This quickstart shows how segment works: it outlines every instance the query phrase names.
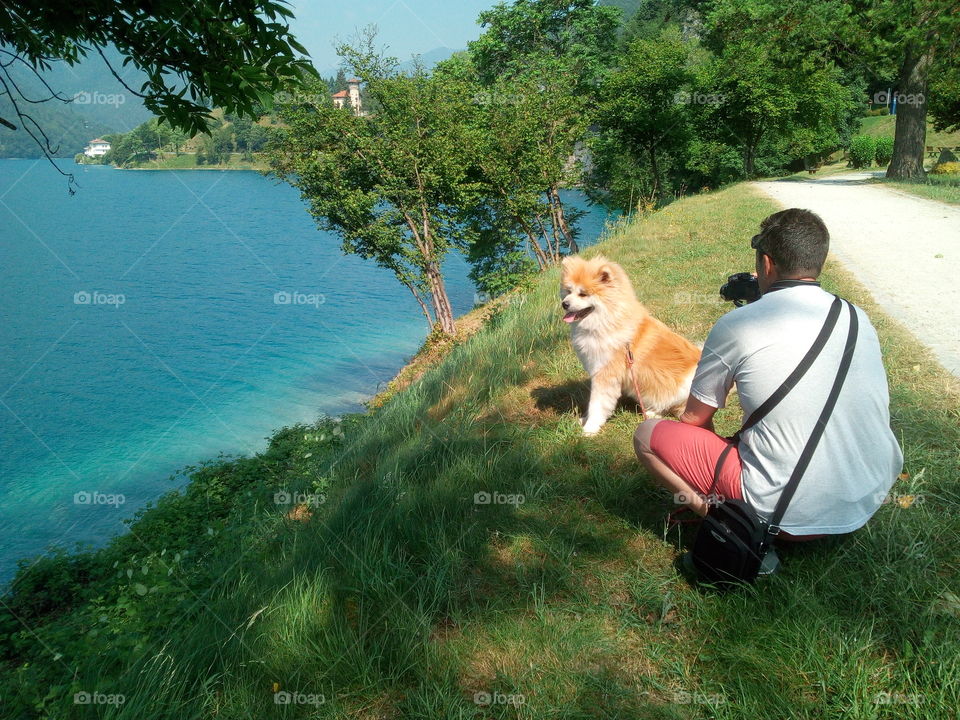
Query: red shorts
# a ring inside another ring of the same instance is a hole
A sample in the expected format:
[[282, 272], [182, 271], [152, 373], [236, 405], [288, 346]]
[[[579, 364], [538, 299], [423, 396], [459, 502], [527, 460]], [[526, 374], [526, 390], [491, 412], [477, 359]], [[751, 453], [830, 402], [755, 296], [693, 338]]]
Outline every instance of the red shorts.
[[[742, 463], [737, 446], [727, 454], [716, 486], [711, 497], [714, 471], [719, 456], [728, 445], [729, 441], [704, 428], [676, 421], [661, 420], [654, 428], [650, 438], [650, 449], [674, 472], [711, 503], [731, 499], [743, 500], [741, 481]], [[825, 537], [824, 535], [794, 535], [781, 531], [778, 536], [786, 540], [810, 540]]]
[[[668, 467], [702, 495], [707, 496], [711, 491], [715, 466], [720, 455], [729, 444], [727, 440], [706, 429], [685, 423], [666, 420], [661, 420], [654, 428], [650, 438], [650, 448]], [[714, 494], [718, 500], [729, 499], [743, 499], [741, 484], [742, 465], [738, 450], [736, 446], [727, 454]]]

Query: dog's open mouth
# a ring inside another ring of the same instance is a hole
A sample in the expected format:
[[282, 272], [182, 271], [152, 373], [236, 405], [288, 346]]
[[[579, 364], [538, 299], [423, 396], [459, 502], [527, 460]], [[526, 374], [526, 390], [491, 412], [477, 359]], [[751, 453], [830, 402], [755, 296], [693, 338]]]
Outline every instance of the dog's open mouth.
[[593, 306], [589, 306], [581, 310], [575, 312], [573, 311], [567, 312], [563, 317], [564, 322], [571, 323], [581, 320], [594, 310]]

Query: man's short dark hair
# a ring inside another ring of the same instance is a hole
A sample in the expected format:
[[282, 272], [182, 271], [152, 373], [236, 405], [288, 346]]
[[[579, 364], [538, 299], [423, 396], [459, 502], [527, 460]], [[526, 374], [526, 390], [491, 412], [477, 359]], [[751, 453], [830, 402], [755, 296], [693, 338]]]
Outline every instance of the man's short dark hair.
[[782, 277], [816, 277], [820, 274], [829, 249], [829, 233], [821, 218], [807, 209], [791, 208], [770, 215], [762, 221], [760, 233], [753, 237], [751, 244], [758, 252], [768, 255], [773, 261]]

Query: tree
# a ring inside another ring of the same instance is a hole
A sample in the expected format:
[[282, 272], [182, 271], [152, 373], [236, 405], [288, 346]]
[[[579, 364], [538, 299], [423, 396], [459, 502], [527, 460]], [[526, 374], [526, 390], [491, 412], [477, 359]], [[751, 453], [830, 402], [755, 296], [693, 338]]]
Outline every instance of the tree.
[[[913, 178], [926, 176], [923, 165], [925, 147], [929, 84], [929, 79], [941, 73], [954, 72], [960, 29], [960, 4], [952, 0], [920, 0], [915, 3], [904, 4], [889, 0], [875, 0], [869, 14], [896, 38], [897, 42], [879, 48], [881, 56], [899, 60], [897, 79], [898, 100], [893, 155], [885, 176], [892, 178]], [[945, 99], [937, 107], [944, 108], [949, 101]], [[940, 85], [941, 90], [949, 86]]]
[[448, 78], [443, 81], [429, 77], [420, 66], [410, 76], [399, 73], [396, 59], [382, 57], [373, 50], [373, 36], [369, 33], [361, 47], [342, 46], [339, 51], [365, 85], [365, 92], [375, 110], [361, 118], [326, 101], [322, 106], [305, 101], [283, 109], [281, 115], [288, 125], [267, 150], [273, 174], [297, 187], [320, 228], [341, 235], [343, 252], [354, 253], [392, 271], [418, 302], [429, 326], [449, 335], [455, 331], [454, 318], [442, 272], [442, 260], [451, 247], [469, 245], [469, 230], [462, 224], [463, 208], [474, 201], [473, 188], [468, 174], [472, 139], [462, 118], [471, 101], [469, 85]]
[[111, 144], [111, 149], [100, 159], [103, 164], [113, 164], [119, 167], [125, 167], [154, 157], [154, 151], [163, 145], [163, 131], [168, 128], [160, 128], [155, 118], [138, 126], [127, 133], [107, 135], [105, 139]]
[[960, 68], [954, 66], [937, 75], [937, 78], [931, 82], [930, 102], [928, 106], [934, 122], [935, 129], [939, 131], [955, 132], [960, 130]]
[[347, 79], [345, 71], [343, 68], [338, 68], [336, 76], [332, 78], [328, 79], [327, 83], [330, 94], [348, 89]]
[[483, 82], [490, 85], [497, 77], [520, 75], [528, 69], [530, 61], [553, 58], [567, 65], [577, 83], [570, 91], [578, 94], [587, 92], [598, 83], [614, 56], [620, 12], [617, 8], [596, 5], [593, 0], [515, 0], [512, 5], [501, 3], [479, 15], [478, 23], [487, 30], [475, 41], [470, 43], [469, 47]]
[[[960, 5], [954, 0], [918, 0], [909, 4], [898, 0], [867, 0], [855, 4], [846, 0], [813, 0], [803, 3], [780, 0], [713, 0], [708, 17], [712, 37], [724, 36], [742, 39], [751, 29], [764, 32], [787, 68], [798, 66], [800, 58], [834, 64], [847, 70], [850, 76], [865, 74], [871, 84], [892, 82], [898, 97], [894, 152], [886, 176], [901, 178], [922, 177], [930, 80], [951, 72], [956, 63], [960, 28]], [[945, 99], [938, 107], [946, 108], [950, 101]], [[950, 86], [937, 86], [948, 91]]]
[[[820, 3], [798, 4], [783, 0], [714, 0], [705, 19], [705, 43], [716, 58], [704, 74], [704, 93], [717, 96], [723, 102], [696, 104], [702, 130], [715, 129], [711, 139], [740, 148], [745, 176], [754, 176], [761, 153], [786, 160], [800, 159], [809, 154], [835, 149], [854, 123], [857, 110], [855, 96], [864, 94], [861, 81], [845, 73], [838, 59], [844, 54], [837, 34], [849, 25], [850, 6], [842, 0], [824, 0]], [[782, 161], [764, 170], [776, 170]]]
[[[168, 123], [192, 135], [210, 130], [210, 107], [223, 107], [227, 112], [255, 116], [260, 105], [283, 88], [315, 74], [308, 60], [296, 56], [308, 54], [292, 35], [287, 21], [293, 15], [283, 0], [194, 0], [188, 4], [111, 0], [12, 0], [0, 4], [0, 96], [7, 96], [13, 106], [13, 117], [0, 118], [0, 124], [13, 130], [22, 125], [48, 158], [54, 151], [44, 130], [24, 108], [25, 104], [50, 101], [71, 102], [46, 83], [39, 75], [58, 59], [72, 66], [91, 54], [98, 54], [129, 93], [142, 98], [146, 107]], [[42, 98], [24, 97], [8, 71], [14, 62], [28, 68], [40, 78], [49, 94]], [[125, 85], [120, 70], [108, 62], [103, 49], [113, 45], [124, 57], [123, 66], [131, 64], [146, 74], [147, 81], [137, 90]]]
[[[469, 48], [477, 78], [490, 100], [487, 107], [504, 115], [511, 114], [511, 105], [516, 105], [513, 120], [520, 123], [540, 154], [539, 177], [534, 184], [528, 175], [515, 178], [513, 186], [522, 198], [537, 183], [546, 200], [549, 222], [541, 230], [537, 213], [527, 221], [538, 223], [534, 230], [545, 236], [558, 233], [551, 252], [548, 241], [546, 259], [551, 262], [559, 258], [561, 244], [574, 253], [578, 251], [575, 226], [560, 198], [560, 189], [578, 180], [579, 167], [577, 149], [585, 134], [589, 119], [587, 110], [616, 49], [620, 12], [617, 8], [598, 6], [591, 0], [516, 0], [512, 5], [500, 4], [480, 14], [479, 23], [487, 29]], [[505, 131], [493, 128], [493, 138]], [[531, 246], [536, 251], [540, 244], [534, 241]], [[488, 178], [499, 174], [489, 170]], [[492, 163], [498, 156], [488, 155]], [[498, 153], [495, 145], [489, 151]]]
[[215, 163], [220, 164], [229, 163], [231, 153], [233, 149], [233, 134], [231, 129], [227, 126], [223, 126], [213, 131], [211, 135], [211, 150], [210, 157], [215, 158]]
[[[562, 76], [550, 78], [549, 85], [541, 82], [542, 74], [532, 67], [530, 74], [501, 79], [488, 86], [478, 85], [475, 67], [464, 53], [439, 64], [433, 76], [440, 82], [463, 82], [473, 88], [471, 102], [462, 114], [462, 122], [471, 129], [474, 138], [470, 174], [476, 179], [477, 201], [466, 208], [465, 221], [473, 233], [466, 255], [473, 268], [472, 276], [480, 289], [494, 295], [517, 284], [537, 264], [541, 269], [559, 260], [563, 252], [576, 252], [576, 217], [564, 215], [565, 227], [561, 226], [555, 197], [550, 190], [565, 183], [563, 177], [570, 174], [567, 162], [575, 140], [585, 132], [587, 113], [566, 111], [562, 106], [574, 99], [566, 87]], [[556, 150], [559, 143], [565, 147], [563, 151]]]
[[698, 0], [644, 0], [637, 8], [635, 13], [624, 22], [621, 39], [625, 47], [638, 39], [654, 39], [660, 35], [665, 28], [673, 28], [682, 34], [685, 38], [689, 35], [694, 35], [699, 31], [702, 20], [696, 8], [701, 4]]
[[645, 195], [652, 204], [658, 200], [662, 191], [662, 157], [664, 153], [681, 156], [688, 140], [688, 124], [687, 109], [690, 101], [698, 99], [689, 92], [693, 76], [688, 66], [689, 52], [677, 31], [667, 31], [654, 39], [637, 39], [629, 45], [616, 70], [608, 76], [602, 88], [601, 98], [596, 117], [601, 131], [607, 131], [617, 140], [614, 150], [625, 149], [638, 165], [646, 165], [649, 171], [650, 185], [646, 192], [638, 192], [637, 202]]
[[267, 143], [268, 137], [267, 129], [246, 118], [235, 118], [230, 121], [236, 150], [242, 153], [244, 158], [249, 161], [253, 161], [253, 153], [261, 151]]

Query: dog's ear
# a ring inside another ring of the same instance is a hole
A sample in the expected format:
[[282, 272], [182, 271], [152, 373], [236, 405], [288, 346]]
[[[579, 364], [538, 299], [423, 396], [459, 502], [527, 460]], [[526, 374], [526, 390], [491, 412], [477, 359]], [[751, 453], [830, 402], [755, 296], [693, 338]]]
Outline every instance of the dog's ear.
[[575, 272], [578, 264], [582, 263], [582, 259], [576, 255], [569, 255], [563, 257], [561, 261], [561, 274], [562, 278], [568, 277], [571, 273]]
[[614, 280], [614, 275], [612, 267], [608, 264], [604, 264], [599, 268], [597, 276], [599, 281], [604, 284], [612, 284]]

